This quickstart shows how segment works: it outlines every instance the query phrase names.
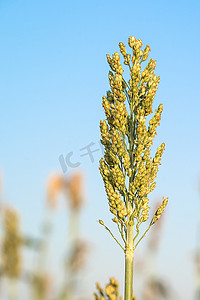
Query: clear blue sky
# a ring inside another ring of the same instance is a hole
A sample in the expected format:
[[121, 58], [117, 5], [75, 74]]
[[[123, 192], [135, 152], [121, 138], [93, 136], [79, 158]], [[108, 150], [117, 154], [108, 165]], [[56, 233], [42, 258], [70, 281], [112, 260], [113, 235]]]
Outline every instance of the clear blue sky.
[[[108, 88], [106, 53], [111, 54], [118, 49], [118, 41], [126, 44], [129, 35], [142, 39], [144, 45], [149, 44], [152, 50], [151, 57], [157, 60], [157, 72], [161, 79], [155, 102], [155, 108], [161, 101], [164, 106], [163, 116], [156, 143], [165, 141], [166, 147], [157, 181], [157, 187], [152, 199], [162, 195], [169, 196], [169, 201], [159, 259], [159, 269], [178, 292], [182, 300], [192, 299], [194, 273], [192, 256], [196, 243], [197, 220], [199, 212], [198, 183], [200, 171], [200, 160], [199, 156], [200, 138], [199, 113], [200, 109], [199, 76], [200, 65], [199, 54], [200, 44], [199, 35], [200, 21], [199, 17], [200, 7], [199, 1], [125, 1], [56, 1], [0, 0], [0, 97], [1, 101], [0, 116], [0, 168], [3, 175], [3, 193], [4, 199], [16, 205], [22, 213], [24, 226], [31, 232], [37, 229], [42, 212], [42, 203], [45, 192], [44, 185], [48, 174], [52, 171], [62, 172], [58, 157], [73, 151], [74, 161], [79, 161], [86, 175], [88, 206], [82, 221], [82, 231], [96, 246], [92, 256], [87, 278], [88, 291], [94, 290], [94, 283], [98, 278], [104, 283], [109, 276], [115, 275], [122, 283], [123, 255], [107, 234], [95, 221], [101, 217], [107, 224], [111, 223], [106, 198], [98, 169], [98, 160], [101, 155], [100, 151], [94, 153], [94, 164], [86, 157], [80, 157], [81, 149], [93, 141], [99, 149], [99, 120], [103, 118], [103, 111], [101, 107], [101, 98]], [[92, 267], [95, 271], [92, 277]]]

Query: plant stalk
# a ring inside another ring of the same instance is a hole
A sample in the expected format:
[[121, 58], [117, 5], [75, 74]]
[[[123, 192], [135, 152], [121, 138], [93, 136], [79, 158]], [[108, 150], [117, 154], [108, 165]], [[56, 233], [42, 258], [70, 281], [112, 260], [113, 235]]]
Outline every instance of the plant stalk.
[[125, 293], [124, 300], [132, 300], [133, 292], [133, 260], [134, 256], [133, 239], [133, 225], [128, 225], [127, 228], [127, 244], [125, 252]]

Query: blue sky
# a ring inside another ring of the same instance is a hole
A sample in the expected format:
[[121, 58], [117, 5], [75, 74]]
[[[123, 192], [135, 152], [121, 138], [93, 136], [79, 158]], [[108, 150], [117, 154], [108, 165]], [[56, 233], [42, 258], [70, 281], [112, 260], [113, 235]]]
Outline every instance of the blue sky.
[[[115, 275], [122, 285], [123, 255], [114, 243], [97, 223], [97, 219], [101, 218], [111, 225], [104, 189], [98, 170], [98, 161], [101, 155], [101, 151], [94, 153], [94, 164], [86, 157], [80, 157], [80, 149], [92, 142], [99, 148], [99, 120], [104, 118], [101, 102], [101, 98], [108, 88], [106, 53], [112, 54], [117, 49], [120, 41], [126, 44], [129, 35], [142, 39], [144, 45], [149, 44], [152, 50], [151, 57], [157, 60], [156, 73], [160, 75], [161, 80], [155, 101], [155, 108], [161, 101], [165, 107], [156, 142], [158, 146], [164, 140], [166, 147], [158, 177], [156, 190], [152, 196], [152, 200], [163, 195], [169, 196], [169, 200], [159, 258], [159, 272], [167, 278], [179, 294], [181, 299], [192, 299], [194, 275], [192, 256], [195, 247], [199, 204], [198, 184], [200, 171], [199, 149], [200, 145], [199, 133], [200, 129], [199, 122], [200, 101], [199, 92], [199, 71], [200, 67], [199, 52], [200, 47], [199, 32], [200, 24], [199, 15], [200, 5], [199, 1], [125, 1], [53, 1], [11, 1], [0, 0], [0, 97], [1, 101], [0, 118], [0, 166], [3, 177], [3, 199], [17, 206], [23, 217], [23, 224], [28, 232], [37, 232], [42, 213], [46, 179], [51, 172], [62, 172], [58, 157], [73, 151], [73, 160], [81, 162], [81, 169], [86, 173], [87, 199], [88, 204], [82, 219], [83, 234], [94, 243], [95, 247], [88, 270], [87, 282], [89, 292], [94, 290], [94, 282], [99, 279], [105, 282], [109, 276]], [[95, 265], [95, 275], [91, 275]], [[144, 250], [140, 247], [138, 254]]]

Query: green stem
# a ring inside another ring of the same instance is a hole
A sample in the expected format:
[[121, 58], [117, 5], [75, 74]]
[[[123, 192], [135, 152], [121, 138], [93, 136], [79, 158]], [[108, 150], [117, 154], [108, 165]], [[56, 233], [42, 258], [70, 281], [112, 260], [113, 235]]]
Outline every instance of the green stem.
[[125, 293], [124, 300], [132, 300], [133, 292], [133, 259], [134, 255], [133, 240], [133, 225], [128, 225], [127, 228], [127, 241], [125, 253]]
[[18, 295], [17, 284], [17, 279], [15, 278], [10, 278], [9, 281], [9, 300], [13, 300], [18, 299]]

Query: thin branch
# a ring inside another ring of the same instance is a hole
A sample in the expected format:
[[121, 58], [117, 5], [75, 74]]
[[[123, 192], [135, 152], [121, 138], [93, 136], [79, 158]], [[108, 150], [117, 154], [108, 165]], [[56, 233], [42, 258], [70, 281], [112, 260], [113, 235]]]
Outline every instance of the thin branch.
[[123, 247], [115, 237], [109, 229], [103, 222], [104, 221], [99, 220], [98, 222], [103, 226], [104, 226], [104, 227], [111, 235], [118, 244], [122, 249], [125, 253], [125, 249]]
[[140, 239], [139, 239], [134, 248], [135, 249], [139, 243], [145, 236], [146, 234], [149, 230], [152, 224], [151, 225], [151, 222], [149, 226]]
[[121, 222], [121, 229], [120, 227], [118, 223], [117, 222], [118, 229], [125, 244], [126, 244], [126, 243], [123, 231], [123, 225]]
[[133, 244], [134, 242], [138, 236], [139, 234], [139, 227], [140, 223], [138, 222], [136, 226], [137, 233], [136, 234], [133, 240]]

